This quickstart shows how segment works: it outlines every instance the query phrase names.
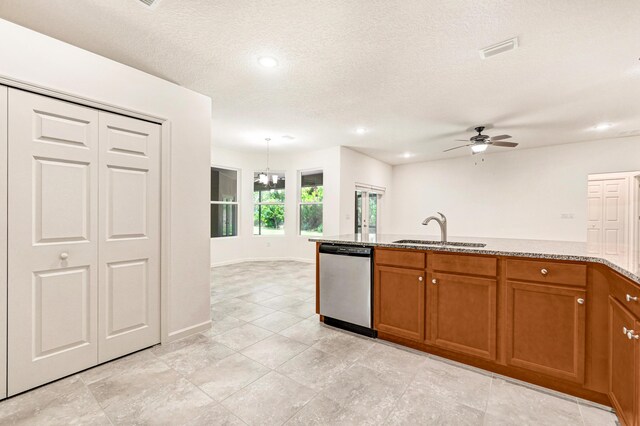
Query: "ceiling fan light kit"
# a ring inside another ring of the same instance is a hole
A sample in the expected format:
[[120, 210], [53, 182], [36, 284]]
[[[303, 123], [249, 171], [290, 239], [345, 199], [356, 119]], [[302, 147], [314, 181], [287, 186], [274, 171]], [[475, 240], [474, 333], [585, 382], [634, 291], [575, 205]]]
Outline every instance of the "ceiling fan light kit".
[[[479, 126], [474, 128], [478, 134], [468, 139], [470, 143], [445, 150], [442, 152], [446, 152], [465, 147], [471, 147], [472, 154], [476, 154], [484, 152], [490, 145], [498, 147], [503, 147], [512, 148], [516, 147], [519, 143], [511, 142], [503, 142], [513, 136], [508, 135], [500, 135], [492, 137], [487, 135], [483, 135], [482, 132], [485, 128], [484, 126]], [[465, 140], [457, 140], [461, 142]]]

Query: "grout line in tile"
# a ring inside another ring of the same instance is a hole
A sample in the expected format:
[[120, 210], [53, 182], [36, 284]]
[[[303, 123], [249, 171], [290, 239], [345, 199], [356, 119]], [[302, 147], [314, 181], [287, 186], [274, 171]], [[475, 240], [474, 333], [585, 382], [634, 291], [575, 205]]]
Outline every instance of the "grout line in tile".
[[91, 397], [96, 403], [99, 409], [105, 416], [111, 425], [114, 425], [114, 422], [106, 412], [98, 401], [93, 393], [89, 388], [89, 387], [81, 375], [78, 375], [79, 378], [86, 390], [91, 396]]

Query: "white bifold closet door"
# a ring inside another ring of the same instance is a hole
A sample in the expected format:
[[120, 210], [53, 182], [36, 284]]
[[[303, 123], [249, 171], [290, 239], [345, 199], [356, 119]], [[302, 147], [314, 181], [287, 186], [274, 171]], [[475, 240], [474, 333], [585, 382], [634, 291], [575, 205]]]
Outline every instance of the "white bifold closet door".
[[100, 112], [99, 233], [99, 362], [104, 362], [142, 348], [150, 346], [160, 341], [160, 177], [160, 136], [159, 125], [118, 115]]
[[146, 131], [152, 124], [125, 117], [113, 116], [93, 109], [9, 88], [8, 118], [8, 394], [12, 395], [95, 365], [100, 362], [159, 342], [159, 206], [159, 136], [157, 131]]

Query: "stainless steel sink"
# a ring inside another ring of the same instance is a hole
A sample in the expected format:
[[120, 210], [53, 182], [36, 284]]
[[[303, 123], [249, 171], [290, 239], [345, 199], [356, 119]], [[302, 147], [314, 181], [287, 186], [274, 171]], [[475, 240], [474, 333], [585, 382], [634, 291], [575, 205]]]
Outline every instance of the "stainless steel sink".
[[404, 240], [400, 240], [394, 241], [394, 243], [401, 244], [426, 245], [438, 246], [469, 247], [476, 247], [478, 248], [487, 246], [485, 243], [459, 242], [448, 242], [444, 243], [440, 241], [430, 240], [412, 240], [406, 239]]

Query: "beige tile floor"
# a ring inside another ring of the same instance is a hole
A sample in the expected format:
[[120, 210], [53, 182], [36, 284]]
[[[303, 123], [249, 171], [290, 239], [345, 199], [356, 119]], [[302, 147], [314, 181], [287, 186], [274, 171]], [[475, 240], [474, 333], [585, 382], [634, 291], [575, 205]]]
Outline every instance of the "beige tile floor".
[[531, 389], [485, 372], [465, 367], [378, 341], [360, 337], [321, 325], [314, 311], [314, 266], [293, 262], [254, 262], [212, 269], [211, 295], [213, 327], [208, 331], [171, 344], [152, 348], [97, 367], [7, 400], [0, 402], [0, 424], [55, 425], [103, 424], [214, 425], [359, 425], [382, 424], [431, 425], [616, 425], [615, 415], [569, 396]]

